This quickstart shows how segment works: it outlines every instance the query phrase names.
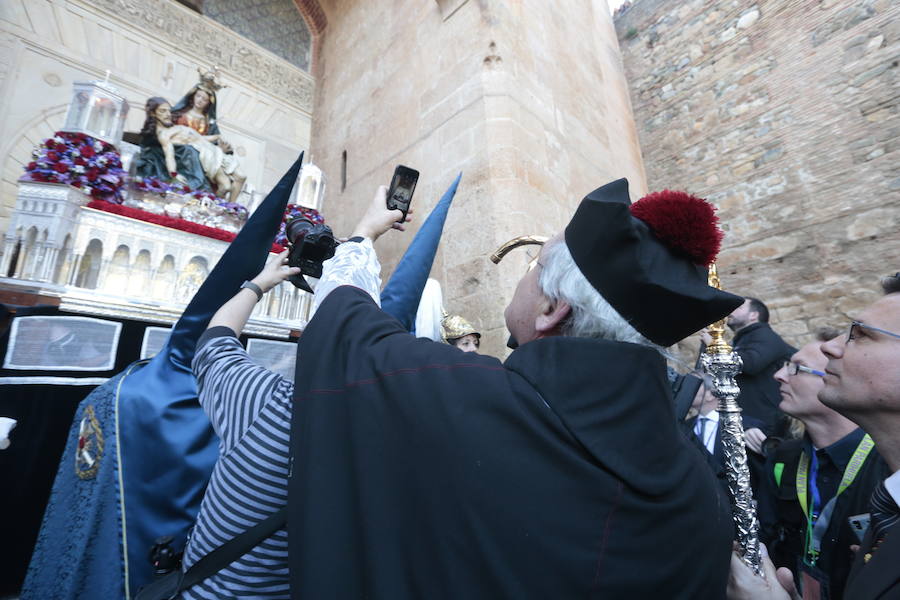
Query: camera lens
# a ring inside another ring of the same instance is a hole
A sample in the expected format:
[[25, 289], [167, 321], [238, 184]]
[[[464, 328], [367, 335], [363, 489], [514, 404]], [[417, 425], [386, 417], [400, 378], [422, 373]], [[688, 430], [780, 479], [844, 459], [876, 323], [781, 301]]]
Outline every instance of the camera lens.
[[314, 225], [308, 218], [296, 218], [287, 223], [285, 231], [285, 234], [291, 244], [295, 244], [308, 234], [314, 227]]

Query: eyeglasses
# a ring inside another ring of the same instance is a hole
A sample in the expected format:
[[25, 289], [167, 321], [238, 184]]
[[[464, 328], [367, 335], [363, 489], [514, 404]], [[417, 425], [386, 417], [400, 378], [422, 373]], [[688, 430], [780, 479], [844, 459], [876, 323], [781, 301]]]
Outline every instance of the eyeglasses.
[[822, 371], [813, 369], [800, 364], [789, 361], [785, 361], [783, 367], [787, 369], [788, 375], [795, 376], [800, 372], [812, 374], [821, 377], [825, 377], [826, 373]]
[[860, 338], [860, 329], [873, 331], [895, 338], [900, 339], [900, 334], [895, 333], [865, 324], [858, 321], [852, 321], [849, 327], [847, 341], [854, 340]]

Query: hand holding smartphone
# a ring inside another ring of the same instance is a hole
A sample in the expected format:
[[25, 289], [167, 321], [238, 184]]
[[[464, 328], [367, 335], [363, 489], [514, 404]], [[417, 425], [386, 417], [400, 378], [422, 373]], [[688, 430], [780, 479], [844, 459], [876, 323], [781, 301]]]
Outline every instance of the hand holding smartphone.
[[386, 205], [389, 210], [401, 210], [403, 214], [402, 218], [397, 223], [403, 223], [406, 218], [419, 175], [418, 171], [402, 165], [398, 165], [395, 169], [387, 195]]

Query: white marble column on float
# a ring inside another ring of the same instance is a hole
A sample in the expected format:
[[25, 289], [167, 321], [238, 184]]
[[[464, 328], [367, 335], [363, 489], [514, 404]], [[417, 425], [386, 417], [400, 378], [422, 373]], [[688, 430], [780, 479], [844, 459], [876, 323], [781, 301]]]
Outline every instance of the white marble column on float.
[[83, 255], [81, 254], [73, 254], [73, 258], [68, 275], [67, 284], [72, 286], [76, 286], [78, 277]]
[[0, 277], [5, 277], [9, 270], [12, 257], [15, 251], [16, 244], [18, 240], [14, 238], [6, 238], [4, 245], [3, 254], [0, 258]]
[[38, 281], [47, 282], [51, 281], [53, 277], [53, 273], [55, 269], [57, 258], [59, 254], [60, 248], [56, 247], [49, 247], [45, 249], [45, 255], [41, 265]]

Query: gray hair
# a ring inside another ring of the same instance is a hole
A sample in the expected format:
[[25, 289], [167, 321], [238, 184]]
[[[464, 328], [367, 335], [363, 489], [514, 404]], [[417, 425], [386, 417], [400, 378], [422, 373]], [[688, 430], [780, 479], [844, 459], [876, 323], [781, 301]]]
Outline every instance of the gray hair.
[[563, 240], [549, 243], [545, 248], [541, 257], [542, 270], [539, 276], [539, 285], [544, 295], [554, 302], [562, 300], [570, 304], [572, 312], [563, 324], [561, 332], [565, 335], [575, 337], [595, 338], [646, 345], [661, 350], [659, 346], [654, 344], [641, 334], [620, 315], [590, 283], [579, 270]]

